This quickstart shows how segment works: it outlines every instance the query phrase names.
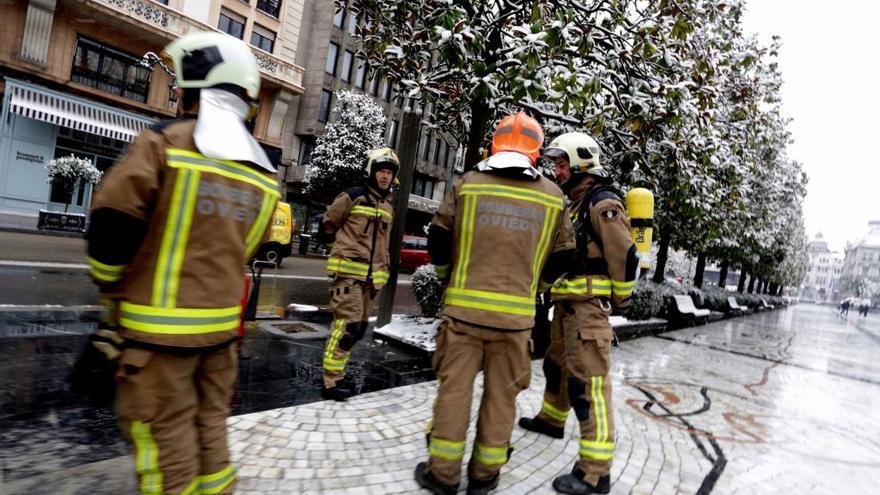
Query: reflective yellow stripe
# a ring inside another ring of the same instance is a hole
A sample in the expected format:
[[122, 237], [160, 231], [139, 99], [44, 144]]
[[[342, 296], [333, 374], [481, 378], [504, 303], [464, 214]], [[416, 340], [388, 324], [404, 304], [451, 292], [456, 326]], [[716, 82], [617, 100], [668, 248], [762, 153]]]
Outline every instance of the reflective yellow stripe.
[[429, 442], [429, 453], [430, 455], [441, 459], [455, 461], [463, 458], [465, 449], [465, 441], [455, 442], [437, 438], [432, 435]]
[[343, 371], [348, 359], [348, 355], [342, 359], [335, 359], [333, 356], [337, 348], [339, 341], [342, 336], [347, 323], [345, 319], [334, 320], [334, 328], [327, 342], [322, 365], [325, 370], [330, 371]]
[[591, 377], [591, 394], [594, 407], [594, 416], [596, 419], [597, 434], [596, 439], [597, 442], [603, 442], [607, 441], [608, 433], [606, 410], [604, 397], [602, 393], [603, 381], [603, 377], [599, 376]]
[[278, 182], [248, 167], [233, 161], [210, 159], [196, 152], [179, 149], [167, 149], [166, 154], [166, 161], [169, 167], [182, 168], [212, 173], [251, 184], [260, 188], [269, 194], [279, 197]]
[[592, 441], [581, 439], [580, 441], [579, 456], [600, 460], [608, 460], [613, 458], [614, 454], [615, 446], [614, 442], [604, 442]]
[[549, 240], [552, 235], [553, 228], [556, 224], [556, 218], [559, 212], [550, 208], [546, 208], [543, 226], [533, 261], [532, 272], [532, 283], [530, 289], [533, 299], [540, 280], [540, 273], [542, 262], [545, 258], [550, 244]]
[[147, 333], [178, 335], [202, 334], [232, 330], [238, 327], [242, 308], [238, 306], [223, 308], [169, 308], [139, 305], [122, 301], [120, 305], [120, 323], [123, 327]]
[[136, 471], [140, 477], [140, 495], [162, 495], [163, 476], [159, 468], [158, 457], [159, 459], [159, 450], [151, 434], [151, 424], [135, 420], [131, 426], [131, 434], [135, 448], [135, 457]]
[[545, 400], [542, 405], [542, 412], [554, 420], [560, 422], [565, 423], [568, 417], [569, 411], [563, 411], [555, 407], [551, 404]]
[[536, 203], [561, 211], [563, 208], [563, 199], [560, 197], [530, 189], [494, 184], [464, 184], [461, 189], [460, 195], [489, 195], [493, 196], [504, 197]]
[[573, 294], [582, 295], [611, 296], [612, 283], [606, 279], [592, 279], [592, 289], [590, 292], [587, 277], [581, 277], [573, 279], [567, 279], [563, 278], [556, 282], [551, 290], [551, 295]]
[[371, 216], [382, 216], [388, 218], [389, 220], [393, 217], [391, 213], [380, 208], [374, 208], [362, 206], [354, 206], [351, 210], [351, 214], [359, 214]]
[[489, 447], [475, 441], [474, 451], [473, 456], [474, 460], [488, 466], [493, 466], [502, 465], [506, 463], [508, 459], [508, 454], [509, 450], [508, 446], [498, 447]]
[[630, 295], [633, 293], [636, 281], [618, 281], [612, 279], [612, 288], [615, 295], [624, 296]]
[[446, 265], [435, 265], [435, 270], [437, 277], [443, 279], [449, 276], [449, 269], [450, 268], [449, 264], [444, 264]]
[[535, 300], [531, 297], [525, 297], [485, 291], [455, 288], [448, 288], [444, 299], [445, 305], [456, 306], [502, 313], [533, 316], [535, 312]]
[[200, 477], [196, 476], [192, 481], [186, 488], [179, 493], [179, 495], [198, 495], [204, 492], [200, 492]]
[[201, 495], [214, 495], [219, 493], [229, 486], [236, 478], [236, 472], [233, 466], [231, 464], [222, 470], [216, 473], [208, 475], [199, 476], [200, 481], [199, 488]]
[[199, 181], [199, 173], [188, 170], [181, 170], [176, 179], [173, 191], [173, 196], [169, 209], [164, 230], [153, 283], [152, 304], [156, 306], [175, 307], [177, 291], [179, 285], [179, 274], [196, 198], [196, 193]]
[[476, 198], [472, 196], [465, 196], [464, 200], [463, 215], [461, 226], [461, 232], [459, 238], [459, 253], [456, 265], [453, 287], [462, 288], [465, 286], [468, 266], [470, 260], [473, 238], [475, 214]]
[[108, 282], [114, 282], [120, 279], [127, 265], [111, 265], [105, 264], [87, 255], [87, 261], [90, 266], [90, 275], [97, 279]]
[[[328, 258], [327, 271], [366, 277], [369, 272], [369, 265], [365, 263], [351, 261], [334, 258]], [[377, 283], [383, 283], [387, 282], [389, 276], [388, 272], [382, 271], [374, 271], [372, 274], [373, 281]]]
[[274, 211], [277, 197], [268, 194], [264, 194], [259, 214], [252, 225], [250, 230], [245, 240], [246, 252], [246, 259], [249, 260], [263, 239], [263, 234], [270, 219]]

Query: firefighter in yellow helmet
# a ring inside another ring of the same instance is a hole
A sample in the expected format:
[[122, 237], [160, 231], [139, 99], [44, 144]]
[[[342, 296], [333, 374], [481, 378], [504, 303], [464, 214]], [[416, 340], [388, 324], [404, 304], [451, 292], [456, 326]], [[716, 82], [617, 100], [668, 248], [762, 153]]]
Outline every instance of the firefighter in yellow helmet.
[[333, 279], [330, 290], [331, 306], [334, 316], [331, 333], [326, 342], [323, 360], [323, 375], [322, 398], [341, 401], [358, 393], [354, 381], [345, 375], [345, 367], [353, 347], [366, 333], [373, 299], [388, 279], [390, 233], [393, 217], [390, 189], [399, 169], [399, 159], [392, 149], [386, 147], [370, 151], [365, 162], [366, 184], [348, 189], [336, 197], [321, 219], [322, 233], [326, 240], [336, 236], [326, 269]]
[[183, 119], [160, 123], [140, 133], [124, 156], [108, 171], [94, 198], [88, 235], [88, 259], [91, 274], [112, 309], [111, 320], [94, 342], [107, 356], [118, 356], [116, 407], [123, 432], [132, 442], [140, 494], [231, 494], [236, 475], [227, 448], [226, 424], [238, 368], [234, 342], [242, 310], [240, 302], [244, 288], [243, 269], [261, 243], [280, 194], [274, 167], [244, 125], [259, 94], [260, 78], [256, 60], [246, 44], [225, 34], [206, 32], [185, 35], [167, 46], [162, 55], [173, 68], [182, 93], [179, 105]]
[[613, 332], [608, 320], [613, 308], [624, 309], [629, 306], [634, 286], [638, 260], [621, 194], [613, 188], [599, 161], [599, 146], [593, 138], [583, 133], [573, 132], [560, 135], [545, 149], [545, 156], [554, 161], [557, 180], [570, 199], [567, 211], [575, 226], [577, 248], [571, 269], [550, 289], [555, 311], [551, 327], [551, 342], [546, 352], [543, 367], [546, 379], [544, 399], [540, 413], [535, 418], [521, 418], [519, 423], [522, 428], [557, 438], [563, 438], [564, 426], [570, 410], [574, 410], [580, 429], [579, 459], [571, 473], [555, 479], [553, 485], [558, 492], [569, 494], [609, 493], [610, 487], [609, 474], [615, 446], [615, 433], [611, 402], [610, 349]]
[[429, 230], [429, 251], [439, 277], [447, 285], [442, 318], [433, 362], [438, 380], [438, 391], [428, 435], [428, 461], [417, 465], [414, 476], [420, 485], [436, 494], [454, 494], [458, 488], [470, 414], [474, 381], [480, 369], [484, 374], [484, 389], [479, 410], [475, 443], [468, 467], [468, 495], [486, 494], [498, 486], [500, 472], [511, 452], [510, 438], [516, 417], [515, 397], [530, 384], [529, 340], [535, 317], [536, 293], [544, 282], [556, 281], [574, 249], [572, 224], [564, 212], [564, 196], [558, 187], [535, 170], [543, 140], [543, 131], [535, 120], [520, 112], [503, 118], [496, 127], [492, 143], [492, 155], [463, 176], [447, 194], [434, 217]]

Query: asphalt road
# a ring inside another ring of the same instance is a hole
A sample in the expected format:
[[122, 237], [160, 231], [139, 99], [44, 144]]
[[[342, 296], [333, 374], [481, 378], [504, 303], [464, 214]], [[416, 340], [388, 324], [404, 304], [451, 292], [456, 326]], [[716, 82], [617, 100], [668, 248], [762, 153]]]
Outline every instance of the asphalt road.
[[[98, 293], [88, 277], [85, 252], [86, 246], [84, 239], [4, 232], [0, 232], [0, 305], [86, 305], [99, 303]], [[284, 307], [292, 303], [325, 306], [329, 304], [329, 281], [325, 271], [326, 259], [292, 256], [284, 260], [280, 268], [265, 270], [260, 299], [261, 307]], [[410, 289], [410, 274], [401, 274], [396, 294], [394, 311], [398, 313], [416, 314], [419, 310]]]

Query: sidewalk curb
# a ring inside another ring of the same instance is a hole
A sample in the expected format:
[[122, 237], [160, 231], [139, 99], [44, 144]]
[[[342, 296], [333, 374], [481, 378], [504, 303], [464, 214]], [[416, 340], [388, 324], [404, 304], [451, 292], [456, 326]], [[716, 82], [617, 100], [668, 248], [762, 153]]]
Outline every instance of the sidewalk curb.
[[78, 238], [82, 239], [86, 237], [84, 233], [44, 230], [38, 229], [33, 229], [22, 227], [17, 227], [5, 225], [0, 225], [0, 232], [4, 232], [47, 236], [56, 237]]

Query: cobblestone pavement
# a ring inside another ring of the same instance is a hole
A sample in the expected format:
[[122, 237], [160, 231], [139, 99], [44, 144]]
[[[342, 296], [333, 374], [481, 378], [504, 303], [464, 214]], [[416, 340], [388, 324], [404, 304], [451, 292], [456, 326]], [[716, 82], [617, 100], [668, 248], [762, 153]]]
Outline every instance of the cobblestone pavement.
[[[805, 493], [872, 494], [880, 492], [880, 402], [880, 326], [878, 317], [843, 320], [830, 308], [806, 305], [625, 342], [613, 350], [613, 407], [617, 429], [617, 451], [612, 472], [612, 493], [705, 494]], [[429, 417], [437, 383], [429, 382], [361, 395], [345, 403], [318, 402], [233, 417], [229, 419], [232, 455], [241, 475], [237, 493], [250, 495], [287, 493], [346, 494], [421, 493], [412, 478], [414, 465], [426, 458], [424, 429]], [[564, 440], [554, 440], [515, 428], [512, 441], [515, 451], [503, 470], [498, 494], [552, 494], [551, 479], [570, 470], [578, 450], [574, 418], [569, 419]], [[518, 397], [519, 415], [534, 416], [540, 407], [544, 381], [540, 361], [534, 361], [532, 386]], [[130, 458], [119, 458], [69, 474], [82, 479], [90, 473], [131, 469]], [[39, 493], [32, 480], [7, 486], [11, 493]], [[48, 493], [81, 493], [54, 489]], [[118, 486], [114, 493], [129, 493]]]
[[[880, 403], [876, 395], [880, 381], [880, 344], [854, 325], [842, 322], [828, 307], [802, 306], [791, 309], [752, 316], [623, 343], [613, 354], [614, 409], [618, 431], [616, 459], [612, 471], [613, 493], [837, 493], [872, 494], [880, 489]], [[239, 467], [241, 493], [419, 493], [412, 477], [413, 466], [426, 457], [424, 427], [429, 419], [436, 385], [435, 381], [361, 396], [344, 404], [322, 402], [235, 417], [230, 420], [233, 456]], [[578, 450], [574, 419], [570, 417], [565, 440], [552, 440], [516, 428], [513, 437], [514, 454], [504, 468], [498, 493], [552, 493], [551, 479], [570, 470]], [[535, 415], [540, 407], [543, 382], [540, 361], [535, 361], [531, 388], [519, 396], [519, 415]]]

